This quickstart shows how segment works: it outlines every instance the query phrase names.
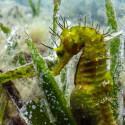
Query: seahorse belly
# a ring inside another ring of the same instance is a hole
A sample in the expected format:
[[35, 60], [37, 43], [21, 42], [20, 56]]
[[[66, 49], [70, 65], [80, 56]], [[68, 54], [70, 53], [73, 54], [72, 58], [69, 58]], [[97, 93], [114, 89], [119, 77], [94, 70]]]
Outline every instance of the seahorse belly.
[[72, 111], [76, 120], [78, 124], [79, 125], [117, 125], [113, 115], [112, 109], [110, 103], [110, 101], [112, 101], [111, 97], [109, 96], [111, 91], [112, 91], [112, 80], [110, 74], [107, 70], [106, 57], [104, 52], [104, 55], [101, 57], [99, 57], [91, 59], [85, 58], [87, 57], [83, 54], [82, 54], [80, 59], [78, 65], [75, 78], [75, 82], [76, 86], [74, 90], [71, 95], [71, 103]]

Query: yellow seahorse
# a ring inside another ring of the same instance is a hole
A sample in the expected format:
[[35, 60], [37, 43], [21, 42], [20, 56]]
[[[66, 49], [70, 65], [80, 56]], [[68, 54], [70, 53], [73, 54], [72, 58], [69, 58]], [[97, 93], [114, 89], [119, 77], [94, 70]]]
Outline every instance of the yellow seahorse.
[[95, 29], [91, 27], [87, 26], [74, 26], [70, 28], [64, 27], [61, 33], [60, 38], [60, 45], [55, 50], [59, 59], [58, 62], [52, 70], [54, 75], [58, 75], [61, 70], [68, 62], [72, 57], [81, 51], [82, 51], [77, 67], [76, 73], [75, 76], [75, 88], [72, 93], [71, 96], [70, 103], [71, 101], [71, 108], [78, 125], [117, 125], [115, 118], [114, 118], [112, 109], [111, 104], [112, 99], [111, 95], [113, 84], [111, 75], [107, 68], [107, 54], [106, 43], [104, 42], [105, 34], [101, 33]]

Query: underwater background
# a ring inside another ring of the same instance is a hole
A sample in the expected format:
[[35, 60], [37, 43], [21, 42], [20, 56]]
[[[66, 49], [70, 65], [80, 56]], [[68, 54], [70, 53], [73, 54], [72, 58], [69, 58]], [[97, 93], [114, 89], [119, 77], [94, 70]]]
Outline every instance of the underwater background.
[[[125, 0], [0, 0], [0, 125], [124, 125], [125, 111], [125, 34]], [[107, 74], [99, 77], [97, 74], [104, 70]], [[79, 69], [87, 69], [91, 68], [88, 74], [85, 71], [81, 73]], [[98, 84], [96, 81], [101, 79], [104, 76], [104, 80]], [[91, 78], [94, 82], [91, 84], [86, 84]], [[85, 81], [85, 83], [79, 86], [79, 81]], [[81, 59], [83, 63], [87, 63], [87, 66], [80, 63]], [[90, 78], [80, 74], [82, 74], [90, 75]], [[82, 60], [82, 52], [85, 52], [84, 57]], [[92, 70], [93, 68], [97, 69], [92, 74]], [[95, 58], [96, 62], [92, 62]], [[86, 41], [86, 44], [81, 43]], [[87, 80], [81, 80], [87, 78]]]

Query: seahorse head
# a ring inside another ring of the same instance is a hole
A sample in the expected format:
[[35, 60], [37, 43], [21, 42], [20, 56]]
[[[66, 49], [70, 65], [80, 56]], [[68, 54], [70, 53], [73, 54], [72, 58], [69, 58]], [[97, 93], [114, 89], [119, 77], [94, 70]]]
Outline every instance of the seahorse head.
[[73, 29], [73, 27], [69, 29], [67, 28], [63, 29], [63, 30], [60, 35], [60, 44], [57, 48], [53, 49], [56, 51], [58, 58], [58, 62], [53, 69], [53, 71], [54, 75], [58, 75], [60, 71], [68, 62], [73, 56], [79, 52], [84, 45], [84, 43], [81, 43], [80, 45], [79, 40], [80, 42], [79, 38], [80, 38], [78, 33], [77, 32], [77, 27], [74, 27]]
[[99, 33], [93, 28], [81, 26], [74, 26], [69, 29], [67, 28], [63, 29], [63, 30], [60, 35], [60, 43], [59, 47], [55, 48], [54, 50], [56, 51], [58, 58], [58, 62], [53, 69], [53, 73], [56, 75], [58, 75], [60, 71], [68, 62], [73, 56], [79, 52], [80, 52], [81, 49], [84, 49], [87, 44], [93, 45], [97, 43], [97, 42], [94, 41], [101, 41], [102, 38], [103, 40], [103, 36]]

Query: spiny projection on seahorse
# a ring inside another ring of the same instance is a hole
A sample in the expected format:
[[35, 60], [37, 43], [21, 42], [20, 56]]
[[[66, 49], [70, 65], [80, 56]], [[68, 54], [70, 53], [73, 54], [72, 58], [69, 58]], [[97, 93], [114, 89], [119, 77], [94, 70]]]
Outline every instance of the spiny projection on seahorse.
[[100, 26], [98, 25], [94, 28], [86, 24], [86, 19], [85, 17], [85, 22], [83, 26], [81, 25], [73, 26], [69, 28], [67, 25], [65, 18], [61, 18], [63, 22], [63, 25], [59, 22], [57, 22], [58, 26], [62, 29], [62, 31], [60, 35], [56, 33], [51, 29], [51, 33], [59, 37], [60, 41], [60, 45], [56, 48], [54, 50], [56, 51], [58, 58], [58, 62], [52, 70], [52, 71], [54, 75], [58, 75], [63, 67], [65, 66], [72, 57], [81, 51], [81, 55], [76, 69], [75, 78], [75, 88], [72, 92], [70, 101], [71, 103], [71, 107], [72, 113], [73, 113], [78, 125], [117, 125], [117, 123], [113, 115], [112, 106], [111, 107], [112, 98], [113, 84], [111, 75], [107, 68], [107, 61], [109, 57], [107, 56], [107, 52], [108, 50], [106, 48], [105, 37], [111, 34], [112, 33], [108, 31], [105, 33], [101, 33], [100, 30]]

